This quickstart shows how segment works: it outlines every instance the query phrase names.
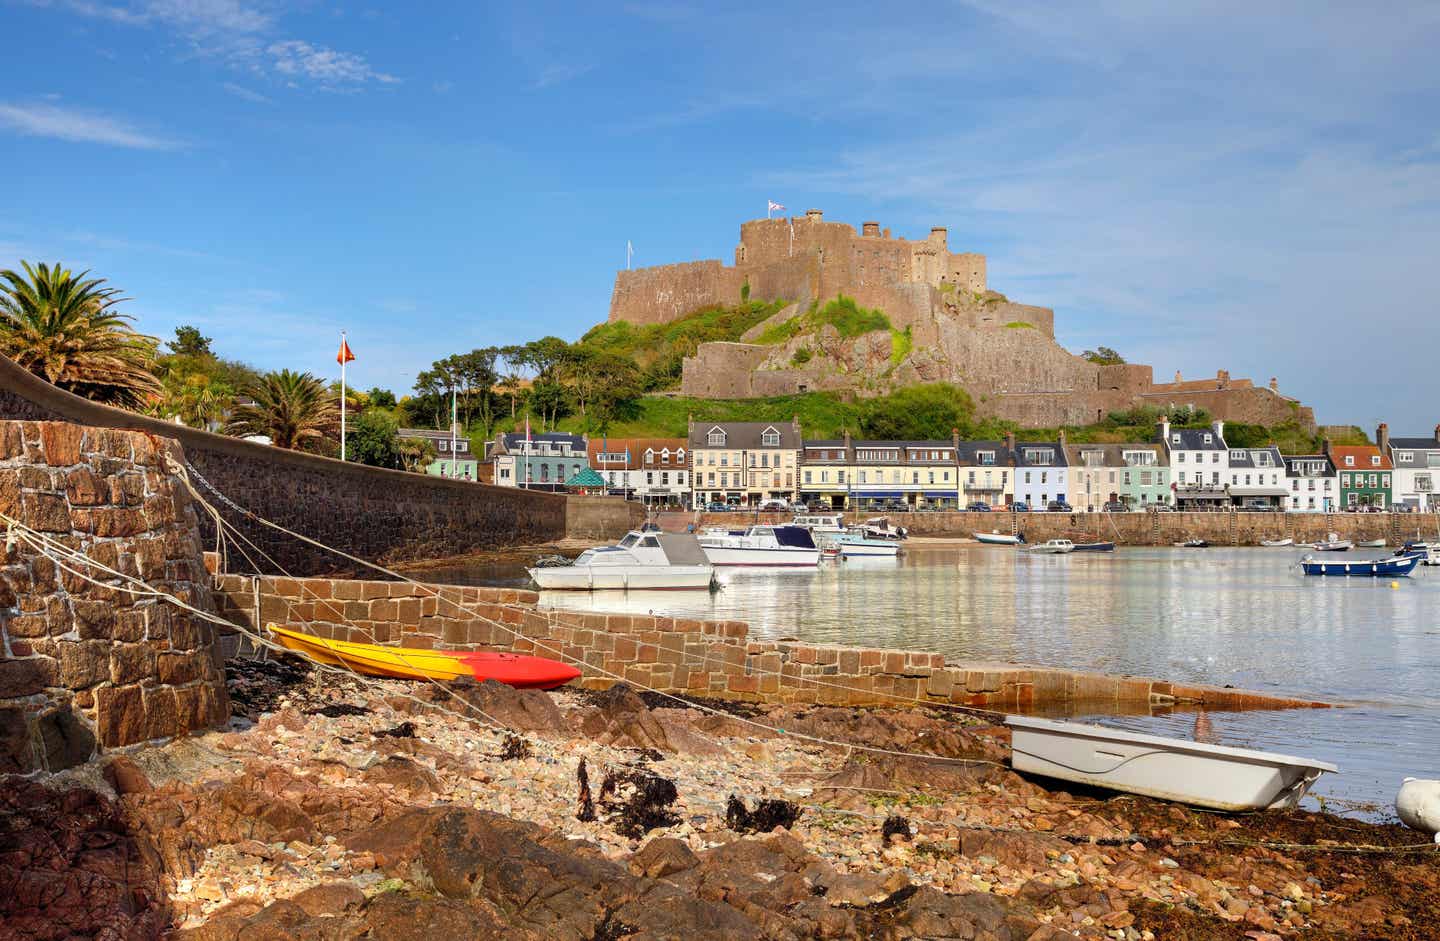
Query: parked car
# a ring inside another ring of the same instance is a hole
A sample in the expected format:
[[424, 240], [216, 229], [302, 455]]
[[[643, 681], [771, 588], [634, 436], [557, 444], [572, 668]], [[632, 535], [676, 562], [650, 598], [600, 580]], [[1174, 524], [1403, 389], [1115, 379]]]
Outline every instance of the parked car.
[[706, 506], [706, 512], [727, 512], [730, 508], [728, 504], [717, 502], [712, 502]]
[[1009, 508], [1012, 512], [1029, 512], [1030, 510], [1028, 503], [1018, 501], [1011, 504]]
[[1056, 500], [1049, 503], [1047, 506], [1047, 512], [1073, 512], [1073, 508], [1066, 502], [1062, 500]]
[[762, 502], [759, 506], [760, 512], [784, 512], [789, 509], [789, 505], [786, 500], [776, 499], [772, 499]]
[[981, 501], [976, 501], [969, 504], [966, 508], [966, 512], [991, 512], [991, 505]]
[[1167, 503], [1158, 503], [1150, 506], [1149, 509], [1152, 512], [1175, 512], [1174, 507]]
[[788, 504], [789, 511], [797, 513], [805, 513], [809, 512], [809, 508], [805, 503], [798, 501], [794, 501]]
[[1114, 501], [1105, 503], [1102, 511], [1110, 513], [1128, 512], [1128, 506], [1122, 502]]

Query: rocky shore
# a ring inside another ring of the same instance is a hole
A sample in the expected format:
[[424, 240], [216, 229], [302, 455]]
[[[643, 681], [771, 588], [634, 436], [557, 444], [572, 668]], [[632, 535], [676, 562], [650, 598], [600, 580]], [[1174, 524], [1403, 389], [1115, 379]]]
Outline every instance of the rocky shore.
[[[660, 939], [951, 938], [1015, 941], [1114, 939], [1430, 938], [1440, 907], [1440, 870], [1433, 850], [1394, 850], [1424, 841], [1404, 828], [1296, 811], [1227, 816], [1136, 798], [1052, 790], [1008, 771], [1004, 731], [958, 711], [852, 709], [676, 701], [619, 687], [600, 693], [362, 681], [297, 665], [232, 663], [228, 680], [236, 714], [231, 729], [140, 749], [40, 781], [12, 778], [0, 784], [0, 939], [172, 937], [189, 941], [382, 938]], [[803, 736], [845, 741], [876, 750], [836, 749]]]

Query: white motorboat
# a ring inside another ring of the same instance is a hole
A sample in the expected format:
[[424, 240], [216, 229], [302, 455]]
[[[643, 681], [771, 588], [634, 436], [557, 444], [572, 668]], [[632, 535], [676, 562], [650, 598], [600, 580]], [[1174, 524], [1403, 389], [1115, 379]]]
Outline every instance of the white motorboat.
[[1360, 541], [1355, 544], [1357, 548], [1384, 548], [1386, 545], [1386, 540], [1382, 538], [1373, 539]]
[[1016, 546], [1024, 543], [1021, 536], [1013, 534], [1003, 534], [998, 532], [986, 533], [977, 531], [973, 534], [975, 539], [983, 544]]
[[904, 540], [909, 536], [906, 528], [894, 526], [888, 517], [877, 517], [865, 520], [861, 527], [865, 537], [873, 539]]
[[1069, 539], [1052, 539], [1045, 542], [1029, 547], [1026, 551], [1039, 554], [1067, 554], [1075, 551], [1075, 544]]
[[843, 514], [797, 514], [792, 521], [792, 525], [806, 529], [815, 536], [840, 533], [846, 531], [846, 527], [843, 521]]
[[527, 571], [541, 590], [616, 590], [709, 589], [714, 577], [713, 564], [709, 561], [695, 536], [647, 531], [632, 531], [615, 546], [587, 549], [568, 564], [532, 567]]
[[1294, 539], [1288, 538], [1269, 540], [1262, 540], [1260, 544], [1263, 547], [1275, 548], [1290, 547], [1294, 545]]
[[1413, 540], [1406, 542], [1403, 548], [1397, 551], [1396, 555], [1419, 555], [1421, 559], [1421, 565], [1440, 566], [1440, 544]]
[[1318, 551], [1347, 551], [1355, 547], [1352, 541], [1340, 539], [1337, 533], [1330, 532], [1325, 541], [1313, 543], [1310, 547]]
[[745, 530], [707, 530], [699, 536], [699, 543], [710, 562], [717, 566], [817, 566], [821, 553], [810, 531], [800, 526], [754, 525]]
[[1199, 806], [1229, 811], [1294, 807], [1321, 773], [1339, 771], [1334, 765], [1315, 760], [1136, 733], [1099, 726], [1026, 717], [1008, 716], [1005, 723], [1012, 729], [1012, 767], [1018, 771]]
[[897, 557], [902, 549], [896, 540], [870, 537], [866, 530], [852, 531], [830, 535], [823, 538], [822, 545], [833, 545], [837, 547], [841, 556], [846, 558], [863, 556], [870, 557]]

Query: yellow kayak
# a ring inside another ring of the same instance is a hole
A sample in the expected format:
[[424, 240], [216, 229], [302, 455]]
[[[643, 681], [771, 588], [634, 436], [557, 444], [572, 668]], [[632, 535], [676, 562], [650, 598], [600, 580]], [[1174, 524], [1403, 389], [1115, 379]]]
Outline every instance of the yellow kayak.
[[429, 679], [446, 682], [468, 676], [480, 682], [491, 678], [516, 687], [548, 689], [560, 686], [581, 675], [579, 670], [562, 662], [532, 656], [501, 652], [476, 652], [410, 648], [332, 640], [280, 627], [272, 623], [266, 628], [282, 646], [300, 653], [315, 661], [373, 676], [410, 679]]

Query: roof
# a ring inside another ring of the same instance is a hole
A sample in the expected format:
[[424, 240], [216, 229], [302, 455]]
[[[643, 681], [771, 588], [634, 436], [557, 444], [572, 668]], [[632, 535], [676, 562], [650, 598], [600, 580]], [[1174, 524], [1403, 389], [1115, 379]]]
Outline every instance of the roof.
[[[803, 445], [799, 431], [791, 421], [771, 422], [696, 422], [691, 425], [687, 440], [691, 449], [715, 447], [707, 443], [710, 432], [715, 429], [723, 430], [727, 437], [723, 448], [755, 450], [765, 447], [777, 447], [781, 449], [799, 449]], [[767, 446], [762, 444], [762, 437], [766, 431], [772, 429], [779, 434], [779, 446]]]
[[1391, 449], [1410, 450], [1440, 450], [1440, 441], [1435, 437], [1428, 438], [1390, 438]]
[[[1277, 447], [1271, 446], [1260, 448], [1230, 448], [1229, 467], [1234, 468], [1250, 468], [1273, 467], [1278, 468], [1284, 466], [1285, 459]], [[1269, 454], [1269, 463], [1263, 465], [1257, 461], [1257, 456], [1262, 453]]]
[[606, 481], [599, 473], [586, 466], [564, 483], [567, 488], [581, 488], [602, 487], [606, 486]]
[[1294, 467], [1301, 462], [1325, 462], [1327, 475], [1335, 473], [1335, 465], [1325, 454], [1312, 454], [1310, 455], [1287, 455], [1283, 458], [1287, 476], [1301, 476]]
[[1156, 467], [1164, 461], [1163, 446], [1155, 442], [1113, 443], [1066, 444], [1065, 449], [1069, 465], [1077, 467], [1085, 467], [1084, 453], [1097, 451], [1102, 452], [1101, 467], [1127, 467], [1124, 457], [1126, 452], [1145, 451], [1156, 455]]
[[[1017, 467], [1063, 467], [1067, 465], [1065, 450], [1057, 440], [1053, 442], [1017, 442], [1014, 447], [1014, 459]], [[1055, 459], [1053, 463], [1031, 463], [1026, 456], [1026, 449], [1041, 449], [1048, 448], [1053, 451]]]
[[[572, 449], [582, 452], [586, 451], [586, 438], [581, 435], [559, 432], [531, 432], [528, 439], [533, 443], [541, 443], [545, 442], [565, 444], [569, 444]], [[505, 450], [510, 450], [525, 442], [527, 437], [524, 432], [511, 432], [500, 435], [500, 440]]]
[[[672, 469], [682, 466], [674, 461], [666, 464], [660, 464], [660, 456], [667, 448], [674, 456], [678, 451], [686, 450], [688, 459], [688, 449], [686, 440], [682, 438], [591, 438], [588, 444], [588, 454], [591, 466], [604, 470], [632, 470], [648, 466]], [[627, 455], [624, 461], [607, 461], [602, 465], [597, 458], [602, 453]], [[655, 459], [649, 466], [644, 463], [644, 455], [647, 450], [654, 451]]]
[[[1181, 450], [1226, 450], [1227, 448], [1222, 435], [1217, 435], [1212, 428], [1202, 428], [1188, 429], [1171, 427], [1169, 431], [1169, 438], [1164, 443], [1169, 447]], [[1176, 435], [1181, 436], [1178, 444], [1173, 441]], [[1205, 438], [1208, 434], [1211, 439], [1207, 444]]]
[[[1382, 452], [1377, 445], [1362, 445], [1358, 446], [1331, 446], [1331, 456], [1338, 468], [1350, 470], [1365, 468], [1387, 470], [1393, 469], [1393, 465], [1390, 455]], [[1345, 461], [1346, 457], [1354, 457], [1353, 465], [1347, 466]], [[1379, 456], [1380, 464], [1373, 464], [1371, 458]]]
[[[1009, 466], [1011, 456], [1005, 442], [1001, 441], [961, 441], [957, 457], [960, 466]], [[994, 452], [994, 464], [981, 464], [977, 456], [980, 451]]]

